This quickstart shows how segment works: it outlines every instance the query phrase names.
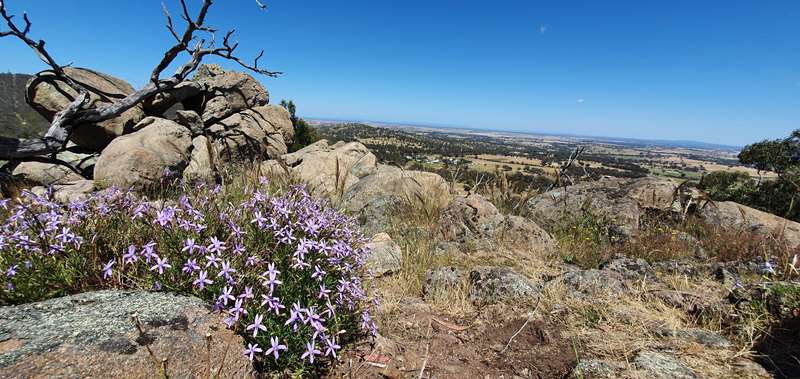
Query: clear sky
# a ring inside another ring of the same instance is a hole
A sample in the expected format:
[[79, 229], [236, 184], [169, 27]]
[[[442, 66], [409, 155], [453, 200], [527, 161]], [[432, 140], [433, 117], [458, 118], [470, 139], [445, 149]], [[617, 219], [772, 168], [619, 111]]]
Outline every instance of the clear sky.
[[[369, 120], [472, 127], [514, 131], [547, 132], [657, 139], [685, 139], [740, 145], [761, 139], [782, 137], [800, 126], [800, 0], [549, 1], [388, 0], [261, 0], [270, 7], [261, 12], [253, 0], [216, 0], [208, 22], [222, 30], [236, 26], [243, 56], [252, 57], [262, 48], [266, 50], [263, 63], [286, 74], [277, 79], [261, 78], [275, 103], [282, 98], [294, 99], [303, 117]], [[141, 86], [169, 43], [159, 0], [127, 0], [6, 0], [7, 6], [14, 14], [27, 9], [33, 21], [33, 36], [46, 39], [50, 50], [60, 62], [89, 67], [127, 79], [136, 86]], [[32, 53], [14, 39], [0, 39], [0, 71], [32, 73], [43, 68]], [[164, 0], [177, 17], [177, 0]], [[200, 0], [187, 0], [196, 7]]]

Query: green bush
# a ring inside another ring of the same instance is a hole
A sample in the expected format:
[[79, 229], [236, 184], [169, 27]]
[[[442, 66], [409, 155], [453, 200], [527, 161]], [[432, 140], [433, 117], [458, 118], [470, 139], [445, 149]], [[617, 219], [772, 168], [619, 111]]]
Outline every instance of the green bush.
[[301, 149], [321, 139], [316, 130], [304, 120], [296, 116], [296, 107], [292, 100], [282, 100], [280, 104], [289, 112], [294, 128], [294, 135], [292, 144], [287, 148], [290, 153]]

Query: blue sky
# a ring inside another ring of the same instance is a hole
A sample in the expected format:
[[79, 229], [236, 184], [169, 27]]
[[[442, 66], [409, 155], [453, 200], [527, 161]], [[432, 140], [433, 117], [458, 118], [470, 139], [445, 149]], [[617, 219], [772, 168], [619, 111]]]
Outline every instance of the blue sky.
[[[522, 131], [662, 139], [687, 139], [739, 145], [766, 138], [779, 138], [800, 127], [800, 2], [792, 0], [662, 1], [388, 1], [263, 0], [270, 8], [262, 13], [253, 0], [216, 0], [208, 22], [222, 30], [236, 26], [242, 55], [250, 58], [265, 48], [264, 64], [286, 73], [278, 79], [262, 78], [274, 101], [290, 97], [304, 117], [373, 120]], [[50, 0], [7, 0], [7, 5], [14, 14], [27, 9], [34, 23], [33, 36], [46, 39], [49, 48], [60, 62], [94, 68], [141, 85], [169, 43], [159, 1]], [[0, 71], [33, 72], [43, 68], [32, 53], [16, 40], [0, 39]], [[164, 0], [176, 16], [178, 0]], [[196, 7], [200, 0], [187, 0]]]

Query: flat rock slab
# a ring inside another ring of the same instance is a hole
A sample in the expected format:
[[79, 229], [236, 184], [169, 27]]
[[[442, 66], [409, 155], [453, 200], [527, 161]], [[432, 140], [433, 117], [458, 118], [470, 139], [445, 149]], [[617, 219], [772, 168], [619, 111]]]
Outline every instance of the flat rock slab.
[[[242, 354], [242, 339], [222, 326], [218, 316], [200, 299], [157, 292], [131, 291], [97, 291], [34, 303], [0, 308], [0, 377], [119, 377], [132, 378], [161, 377], [161, 361], [166, 359], [166, 375], [174, 378], [211, 377], [219, 370], [222, 377], [253, 377], [252, 366]], [[142, 331], [138, 330], [132, 318], [136, 314]]]

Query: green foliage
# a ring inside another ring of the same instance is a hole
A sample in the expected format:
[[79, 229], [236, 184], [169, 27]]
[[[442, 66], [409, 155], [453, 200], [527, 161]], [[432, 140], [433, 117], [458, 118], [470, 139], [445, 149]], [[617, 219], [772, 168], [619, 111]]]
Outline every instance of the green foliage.
[[561, 257], [565, 263], [574, 264], [587, 268], [598, 268], [602, 262], [611, 257], [611, 240], [608, 233], [612, 222], [606, 218], [591, 211], [587, 211], [579, 215], [566, 215], [553, 226], [552, 234], [557, 240], [561, 253]]
[[746, 146], [739, 155], [740, 162], [745, 164], [752, 165], [756, 168], [763, 171], [771, 171], [782, 174], [798, 166], [800, 157], [800, 130], [795, 130], [788, 138], [776, 140], [766, 140]]
[[776, 140], [766, 140], [746, 146], [739, 155], [741, 163], [750, 165], [761, 171], [772, 171], [779, 175], [776, 179], [769, 179], [759, 182], [740, 172], [715, 172], [705, 176], [700, 183], [700, 188], [706, 192], [714, 201], [732, 201], [746, 205], [796, 221], [800, 221], [800, 208], [796, 205], [800, 197], [800, 130], [796, 130], [788, 138]]
[[751, 197], [758, 189], [757, 182], [744, 172], [737, 172], [717, 171], [708, 174], [702, 178], [700, 186], [711, 198], [717, 201], [734, 201], [740, 203], [749, 203]]
[[301, 149], [321, 139], [316, 130], [304, 120], [296, 116], [296, 107], [292, 100], [281, 100], [280, 105], [286, 109], [290, 114], [294, 129], [294, 135], [292, 144], [289, 147], [289, 152], [293, 152]]

